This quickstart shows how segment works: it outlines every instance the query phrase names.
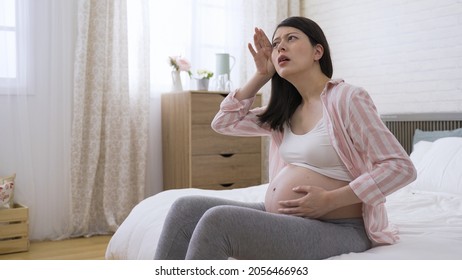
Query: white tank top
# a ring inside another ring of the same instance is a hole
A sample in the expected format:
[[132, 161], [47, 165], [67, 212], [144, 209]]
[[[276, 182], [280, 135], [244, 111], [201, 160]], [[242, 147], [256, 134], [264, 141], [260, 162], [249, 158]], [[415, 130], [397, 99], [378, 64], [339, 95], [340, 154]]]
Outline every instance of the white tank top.
[[288, 163], [310, 169], [325, 176], [339, 180], [349, 182], [353, 179], [346, 167], [341, 160], [330, 142], [329, 136], [325, 127], [323, 120], [321, 119], [312, 130], [305, 134], [301, 135], [294, 134], [288, 125], [284, 125], [284, 136], [279, 151], [282, 158]]

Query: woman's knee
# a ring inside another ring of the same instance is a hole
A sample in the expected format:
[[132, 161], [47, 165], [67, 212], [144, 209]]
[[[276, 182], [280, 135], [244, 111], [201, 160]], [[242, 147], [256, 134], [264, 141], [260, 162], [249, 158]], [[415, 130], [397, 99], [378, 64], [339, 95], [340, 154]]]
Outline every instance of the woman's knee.
[[176, 199], [172, 204], [170, 208], [171, 210], [169, 211], [180, 212], [189, 212], [191, 209], [200, 205], [199, 201], [201, 198], [197, 196], [184, 196]]
[[207, 222], [212, 223], [219, 225], [223, 223], [227, 223], [231, 222], [239, 215], [238, 212], [243, 211], [240, 207], [224, 205], [219, 205], [221, 206], [216, 206], [211, 208], [206, 211], [201, 219]]
[[240, 220], [243, 216], [241, 212], [246, 210], [239, 207], [223, 205], [213, 207], [207, 210], [201, 218], [196, 228], [196, 231], [202, 234], [217, 236], [225, 235], [233, 231], [236, 227]]

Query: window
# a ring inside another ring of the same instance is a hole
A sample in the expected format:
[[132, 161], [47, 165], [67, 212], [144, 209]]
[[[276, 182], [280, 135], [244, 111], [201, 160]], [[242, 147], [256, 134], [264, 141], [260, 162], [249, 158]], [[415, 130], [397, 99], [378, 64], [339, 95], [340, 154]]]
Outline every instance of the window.
[[[156, 93], [169, 91], [171, 86], [170, 67], [168, 61], [169, 56], [181, 55], [191, 62], [193, 74], [197, 69], [207, 69], [215, 72], [215, 53], [221, 53], [225, 52], [234, 53], [229, 40], [235, 40], [229, 33], [229, 22], [233, 15], [231, 11], [236, 4], [226, 0], [176, 0], [162, 2], [162, 5], [152, 3], [150, 7], [151, 61], [151, 79], [153, 88]], [[183, 88], [187, 89], [196, 87], [189, 84], [190, 81], [186, 74], [182, 72]]]
[[192, 63], [200, 68], [206, 68], [215, 72], [215, 59], [214, 54], [225, 52], [226, 46], [227, 30], [227, 22], [226, 3], [222, 0], [197, 0], [197, 4], [193, 6], [192, 17], [194, 28], [192, 31], [192, 42], [191, 51], [193, 54]]
[[17, 45], [16, 22], [16, 0], [0, 0], [0, 85], [7, 83], [10, 79], [15, 79], [17, 75], [17, 69], [16, 65], [17, 57], [17, 50], [16, 45]]

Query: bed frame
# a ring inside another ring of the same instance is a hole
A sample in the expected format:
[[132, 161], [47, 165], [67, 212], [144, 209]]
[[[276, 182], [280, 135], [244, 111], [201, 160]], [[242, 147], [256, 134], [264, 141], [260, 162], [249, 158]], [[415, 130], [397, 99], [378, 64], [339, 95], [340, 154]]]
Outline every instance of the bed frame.
[[381, 117], [385, 124], [395, 136], [407, 152], [409, 154], [412, 152], [412, 146], [413, 136], [416, 129], [419, 129], [423, 131], [430, 131], [453, 130], [458, 128], [462, 128], [462, 112], [455, 112], [453, 113], [432, 113], [410, 114], [398, 114], [382, 115]]

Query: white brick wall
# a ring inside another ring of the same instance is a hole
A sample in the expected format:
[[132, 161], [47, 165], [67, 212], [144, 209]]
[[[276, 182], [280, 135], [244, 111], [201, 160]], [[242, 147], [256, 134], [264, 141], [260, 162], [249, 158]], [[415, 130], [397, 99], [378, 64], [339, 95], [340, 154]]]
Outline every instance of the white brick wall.
[[447, 112], [462, 112], [462, 0], [305, 0], [303, 4], [303, 14], [317, 22], [324, 31], [331, 47], [334, 69], [334, 77], [343, 78], [348, 82], [363, 87], [370, 93], [376, 104], [380, 113]]

